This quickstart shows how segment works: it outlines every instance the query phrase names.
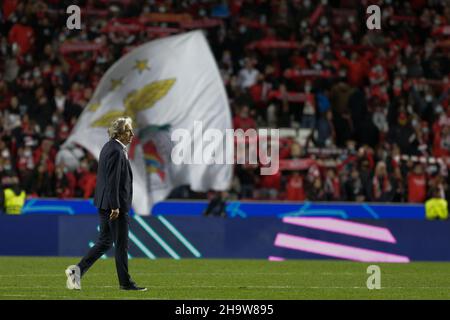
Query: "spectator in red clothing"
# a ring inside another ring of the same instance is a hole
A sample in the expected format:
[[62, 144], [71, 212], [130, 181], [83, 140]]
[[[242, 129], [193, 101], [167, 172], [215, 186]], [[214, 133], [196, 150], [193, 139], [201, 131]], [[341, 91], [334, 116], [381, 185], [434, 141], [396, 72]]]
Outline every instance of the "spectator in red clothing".
[[64, 165], [59, 164], [61, 165], [56, 166], [54, 180], [55, 178], [55, 192], [57, 197], [60, 198], [70, 198], [74, 196], [74, 190], [70, 184], [70, 180], [65, 171]]
[[92, 197], [93, 197], [96, 183], [96, 174], [91, 171], [87, 171], [80, 177], [79, 182], [79, 186], [81, 189], [83, 198], [86, 199]]
[[279, 169], [275, 174], [271, 175], [262, 175], [260, 178], [260, 197], [263, 199], [268, 199], [273, 200], [277, 199], [278, 195], [278, 191], [280, 190], [281, 186], [281, 173]]
[[8, 87], [5, 81], [1, 79], [0, 80], [0, 112], [7, 108], [10, 104], [10, 101], [13, 96], [8, 89]]
[[76, 170], [75, 174], [77, 178], [76, 196], [82, 197], [84, 198], [88, 198], [92, 196], [95, 189], [96, 176], [89, 164], [89, 159], [85, 158], [80, 161], [80, 167]]
[[306, 69], [307, 67], [306, 60], [304, 56], [300, 51], [301, 50], [296, 50], [292, 56], [291, 57], [291, 64], [295, 67], [299, 68], [300, 69]]
[[34, 32], [33, 28], [27, 25], [26, 19], [24, 16], [21, 20], [21, 23], [16, 23], [11, 29], [8, 36], [8, 39], [11, 45], [16, 44], [19, 48], [21, 54], [23, 55], [27, 54], [30, 50], [34, 42]]
[[433, 150], [433, 155], [436, 157], [450, 156], [450, 127], [447, 125], [440, 127], [436, 125], [437, 124], [436, 122], [433, 126], [434, 131]]
[[334, 170], [330, 168], [330, 169], [327, 170], [326, 175], [324, 186], [325, 191], [327, 200], [331, 201], [335, 201], [340, 199], [341, 197], [341, 189], [339, 177], [336, 174]]
[[53, 172], [55, 168], [54, 162], [55, 164], [56, 151], [54, 147], [53, 146], [53, 142], [47, 139], [44, 139], [41, 144], [34, 152], [33, 156], [34, 162], [36, 166], [44, 162], [46, 162], [46, 166], [47, 170], [48, 170], [53, 173]]
[[365, 55], [361, 57], [356, 51], [352, 52], [351, 59], [349, 59], [341, 55], [340, 51], [336, 51], [336, 55], [338, 59], [339, 63], [347, 67], [347, 76], [349, 84], [353, 86], [358, 87], [362, 86], [364, 82], [368, 75], [368, 71], [370, 67], [370, 59], [373, 54], [368, 51]]
[[10, 16], [16, 9], [19, 3], [19, 0], [3, 0], [3, 7], [2, 5], [3, 15], [4, 19], [7, 20]]
[[249, 93], [252, 98], [253, 102], [257, 105], [261, 104], [262, 94], [262, 89], [263, 85], [261, 81], [258, 81], [250, 87], [249, 88]]
[[427, 192], [427, 183], [426, 176], [422, 164], [418, 163], [414, 167], [413, 172], [408, 173], [408, 202], [418, 203], [422, 203], [426, 200]]
[[298, 171], [294, 171], [294, 172], [289, 178], [286, 189], [286, 200], [293, 201], [304, 201], [305, 199], [305, 194], [303, 177], [300, 175]]
[[279, 154], [279, 159], [286, 159], [291, 157], [291, 150], [293, 142], [292, 139], [280, 139]]
[[68, 180], [69, 186], [70, 191], [72, 196], [75, 197], [76, 195], [77, 180], [74, 173], [71, 171], [64, 165], [64, 171], [66, 172], [66, 176]]
[[411, 0], [410, 3], [411, 1], [411, 6], [412, 6], [414, 10], [420, 10], [426, 5], [427, 1], [425, 0]]
[[256, 123], [254, 119], [250, 117], [250, 110], [248, 106], [244, 105], [241, 109], [239, 113], [239, 115], [236, 115], [233, 120], [234, 129], [242, 129], [245, 131], [248, 129], [255, 129], [256, 127]]
[[33, 133], [32, 125], [31, 124], [28, 114], [24, 114], [24, 115], [22, 119], [21, 125], [22, 133], [25, 135], [32, 135]]

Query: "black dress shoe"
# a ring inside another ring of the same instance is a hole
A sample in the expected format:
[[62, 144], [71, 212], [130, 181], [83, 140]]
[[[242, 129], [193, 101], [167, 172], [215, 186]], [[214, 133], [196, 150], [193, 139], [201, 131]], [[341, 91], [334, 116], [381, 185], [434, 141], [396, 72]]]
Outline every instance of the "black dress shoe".
[[134, 285], [124, 286], [120, 286], [121, 291], [122, 290], [139, 291], [147, 291], [147, 288], [143, 287], [139, 287], [133, 284]]

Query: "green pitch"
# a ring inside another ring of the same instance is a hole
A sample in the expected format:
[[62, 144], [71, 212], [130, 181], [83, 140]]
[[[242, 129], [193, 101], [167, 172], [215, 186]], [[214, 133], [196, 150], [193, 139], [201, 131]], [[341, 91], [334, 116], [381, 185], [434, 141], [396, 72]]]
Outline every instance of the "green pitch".
[[130, 271], [137, 284], [148, 287], [150, 291], [144, 292], [119, 291], [113, 259], [99, 260], [83, 278], [81, 291], [70, 291], [65, 288], [66, 279], [64, 271], [67, 266], [77, 262], [78, 258], [41, 258], [19, 257], [0, 257], [0, 299], [221, 299], [406, 299], [450, 299], [450, 263], [377, 264], [381, 269], [381, 290], [369, 290], [366, 285], [368, 264], [338, 261], [295, 261], [273, 262], [262, 260], [213, 260], [209, 259], [189, 260], [175, 260], [163, 259], [153, 260], [133, 258], [130, 262]]

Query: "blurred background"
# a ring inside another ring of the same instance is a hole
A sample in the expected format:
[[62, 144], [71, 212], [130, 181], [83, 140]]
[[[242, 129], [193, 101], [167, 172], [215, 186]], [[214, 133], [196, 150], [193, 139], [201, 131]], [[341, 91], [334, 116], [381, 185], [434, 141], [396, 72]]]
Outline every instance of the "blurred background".
[[[37, 1], [3, 0], [0, 9], [0, 185], [4, 213], [9, 190], [22, 195], [26, 202], [11, 200], [9, 213], [96, 213], [90, 202], [95, 188], [97, 161], [91, 154], [79, 147], [60, 153], [60, 147], [67, 138], [106, 70], [123, 55], [137, 46], [150, 40], [196, 29], [204, 30], [222, 76], [231, 107], [234, 128], [280, 128], [280, 170], [274, 175], [260, 176], [258, 165], [235, 165], [232, 188], [214, 203], [216, 194], [197, 193], [184, 186], [174, 189], [169, 197], [170, 201], [154, 207], [154, 216], [169, 214], [236, 216], [266, 215], [277, 217], [289, 213], [350, 218], [400, 217], [423, 220], [427, 217], [446, 219], [449, 181], [450, 131], [449, 81], [450, 69], [450, 2], [445, 0], [379, 1], [323, 0], [160, 1], [156, 0], [68, 1], [57, 0]], [[66, 8], [74, 3], [82, 8], [82, 30], [66, 29]], [[368, 30], [366, 7], [375, 3], [381, 7], [381, 30]], [[178, 200], [191, 200], [189, 210], [176, 205]], [[424, 203], [434, 199], [428, 212]], [[340, 202], [340, 208], [331, 204]]]

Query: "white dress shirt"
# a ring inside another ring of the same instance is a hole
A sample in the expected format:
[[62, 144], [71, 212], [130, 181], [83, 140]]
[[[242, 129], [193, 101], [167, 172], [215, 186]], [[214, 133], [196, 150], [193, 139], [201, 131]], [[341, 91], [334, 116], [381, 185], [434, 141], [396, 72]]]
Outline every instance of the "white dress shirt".
[[127, 148], [120, 140], [116, 139], [115, 139], [116, 141], [120, 143], [120, 144], [123, 148], [123, 150], [125, 154], [127, 161], [128, 159], [128, 152]]

